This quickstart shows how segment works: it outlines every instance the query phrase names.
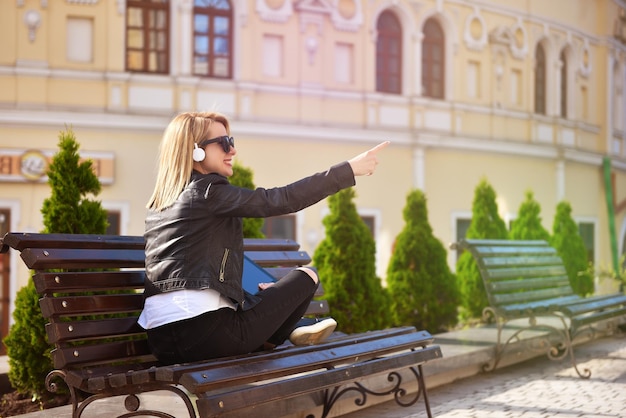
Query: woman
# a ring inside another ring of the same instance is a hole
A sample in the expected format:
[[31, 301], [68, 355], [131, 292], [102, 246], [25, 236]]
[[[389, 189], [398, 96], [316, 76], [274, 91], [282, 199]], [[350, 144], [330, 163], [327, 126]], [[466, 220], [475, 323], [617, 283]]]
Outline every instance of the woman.
[[150, 348], [160, 362], [167, 364], [190, 362], [246, 353], [279, 345], [289, 338], [295, 345], [319, 343], [335, 330], [336, 323], [332, 318], [304, 326], [297, 326], [318, 287], [318, 278], [314, 271], [305, 267], [294, 270], [274, 285], [262, 285], [255, 296], [242, 290], [243, 246], [242, 217], [267, 217], [295, 212], [314, 204], [330, 195], [355, 184], [355, 176], [372, 175], [377, 165], [377, 152], [389, 143], [384, 143], [348, 161], [336, 165], [325, 171], [280, 188], [250, 190], [230, 185], [227, 178], [233, 174], [233, 158], [237, 153], [226, 116], [215, 113], [184, 113], [175, 117], [168, 126], [161, 141], [159, 167], [155, 188], [147, 206], [149, 210], [146, 220], [146, 265], [145, 306], [138, 323], [146, 329]]

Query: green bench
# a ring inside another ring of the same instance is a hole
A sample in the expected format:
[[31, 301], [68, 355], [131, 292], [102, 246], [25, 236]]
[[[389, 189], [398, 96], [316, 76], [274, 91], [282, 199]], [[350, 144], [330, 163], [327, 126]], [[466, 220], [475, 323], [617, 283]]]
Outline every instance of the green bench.
[[[54, 367], [46, 379], [46, 386], [54, 393], [60, 380], [69, 388], [74, 418], [80, 417], [85, 409], [96, 400], [122, 395], [127, 412], [118, 417], [142, 416], [173, 417], [167, 412], [142, 407], [139, 395], [146, 392], [169, 391], [182, 398], [190, 417], [274, 417], [313, 409], [325, 418], [340, 398], [353, 395], [357, 406], [365, 405], [369, 395], [392, 396], [401, 406], [411, 406], [423, 399], [427, 417], [431, 417], [422, 368], [423, 363], [443, 356], [429, 332], [403, 327], [350, 335], [335, 333], [326, 343], [313, 346], [297, 347], [287, 344], [271, 351], [188, 364], [160, 365], [149, 351], [144, 330], [137, 325], [137, 318], [143, 306], [144, 264], [144, 242], [142, 237], [56, 234], [9, 233], [2, 239], [0, 252], [16, 249], [27, 267], [35, 271], [33, 278], [40, 300], [40, 308], [47, 321], [46, 330], [49, 341], [55, 346], [51, 353]], [[312, 260], [293, 240], [245, 240], [245, 255], [278, 280], [294, 267], [307, 264]], [[363, 384], [364, 379], [377, 375], [386, 376], [388, 384], [384, 391], [373, 391]], [[329, 312], [326, 302], [311, 302], [308, 314], [316, 315]], [[408, 397], [406, 388], [415, 379], [418, 391]]]
[[[590, 370], [579, 371], [574, 354], [573, 340], [582, 333], [596, 331], [595, 325], [601, 322], [610, 327], [617, 326], [626, 314], [626, 296], [622, 293], [588, 297], [582, 297], [574, 293], [569, 281], [564, 265], [556, 250], [545, 241], [535, 240], [482, 240], [468, 239], [452, 244], [453, 249], [469, 250], [477, 263], [488, 299], [489, 306], [484, 309], [483, 316], [485, 320], [494, 319], [497, 326], [497, 338], [496, 353], [493, 365], [485, 365], [485, 370], [496, 368], [508, 344], [517, 340], [520, 333], [530, 329], [551, 331], [552, 336], [556, 336], [557, 342], [548, 341], [548, 356], [552, 359], [561, 359], [569, 354], [573, 366], [580, 377], [587, 378], [591, 375]], [[528, 318], [530, 324], [517, 330], [503, 344], [502, 339], [503, 328], [510, 320]], [[556, 317], [558, 326], [542, 323], [537, 317]]]

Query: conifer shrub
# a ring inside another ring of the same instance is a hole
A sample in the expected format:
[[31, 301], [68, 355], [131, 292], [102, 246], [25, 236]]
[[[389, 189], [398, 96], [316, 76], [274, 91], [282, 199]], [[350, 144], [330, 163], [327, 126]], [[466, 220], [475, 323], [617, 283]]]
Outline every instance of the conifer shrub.
[[533, 192], [529, 190], [525, 195], [525, 199], [520, 205], [517, 218], [513, 222], [509, 235], [512, 240], [544, 240], [549, 241], [550, 237], [549, 232], [542, 226], [541, 211], [541, 205], [535, 200]]
[[421, 190], [412, 190], [407, 197], [407, 202], [403, 212], [405, 226], [396, 239], [395, 249], [391, 257], [387, 272], [387, 287], [390, 297], [394, 325], [412, 325], [419, 329], [424, 329], [434, 333], [447, 330], [456, 324], [459, 296], [455, 277], [448, 266], [446, 248], [433, 234], [428, 218], [426, 198]]
[[571, 215], [572, 209], [570, 203], [566, 201], [561, 201], [557, 206], [553, 224], [553, 233], [550, 241], [551, 245], [555, 248], [562, 259], [568, 275], [570, 283], [574, 292], [582, 296], [591, 294], [594, 290], [594, 278], [590, 271], [587, 256], [587, 252], [582, 238], [577, 225]]
[[375, 274], [375, 243], [370, 231], [358, 214], [353, 199], [356, 193], [349, 187], [328, 198], [330, 213], [324, 218], [325, 236], [316, 249], [313, 258], [313, 262], [317, 269], [323, 284], [325, 293], [324, 297], [329, 301], [330, 313], [338, 322], [338, 329], [347, 333], [351, 333], [384, 328], [389, 324], [389, 315], [386, 296], [380, 280]]
[[[467, 239], [508, 239], [508, 233], [505, 223], [499, 215], [495, 191], [486, 179], [482, 179], [476, 188], [472, 205], [472, 218], [466, 235]], [[461, 296], [461, 316], [463, 320], [481, 317], [483, 309], [488, 306], [488, 300], [481, 275], [473, 257], [468, 251], [464, 251], [459, 257], [456, 266], [457, 281]]]
[[[249, 168], [244, 166], [237, 161], [234, 162], [233, 169], [233, 174], [229, 179], [229, 181], [232, 185], [253, 190], [256, 188], [253, 178], [253, 171]], [[265, 238], [262, 229], [264, 222], [264, 218], [243, 218], [243, 234], [244, 238]]]
[[[91, 161], [80, 162], [79, 147], [73, 132], [69, 128], [59, 134], [59, 150], [54, 156], [47, 172], [51, 193], [50, 197], [44, 200], [41, 211], [43, 216], [44, 233], [68, 233], [105, 234], [107, 226], [107, 216], [99, 201], [91, 200], [87, 196], [100, 194], [101, 186], [93, 170]], [[47, 342], [45, 330], [45, 321], [39, 308], [37, 293], [31, 276], [27, 285], [17, 292], [13, 315], [14, 323], [3, 342], [7, 348], [10, 369], [8, 375], [11, 385], [21, 393], [29, 394], [38, 400], [46, 394], [45, 378], [49, 371], [53, 369], [50, 353], [52, 346]]]

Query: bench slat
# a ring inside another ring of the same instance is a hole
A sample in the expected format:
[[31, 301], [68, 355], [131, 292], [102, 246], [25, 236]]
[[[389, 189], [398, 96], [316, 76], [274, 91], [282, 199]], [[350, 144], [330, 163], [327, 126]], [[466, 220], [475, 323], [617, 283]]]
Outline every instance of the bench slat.
[[[322, 348], [332, 349], [339, 346], [349, 344], [356, 344], [386, 337], [392, 337], [412, 333], [416, 331], [414, 327], [399, 327], [382, 330], [370, 331], [363, 333], [346, 335], [339, 337], [333, 336], [326, 342], [320, 345], [291, 347], [287, 350], [281, 348], [263, 353], [257, 356], [258, 360], [274, 359], [289, 355], [298, 353], [303, 354]], [[181, 376], [185, 374], [206, 370], [223, 365], [237, 365], [246, 364], [251, 359], [238, 357], [233, 357], [216, 361], [178, 365], [172, 365], [160, 367], [157, 371], [156, 376], [157, 380], [166, 381], [179, 381]], [[432, 343], [433, 339], [428, 340], [424, 335], [424, 343]]]
[[40, 305], [44, 318], [64, 316], [93, 315], [100, 314], [116, 314], [140, 311], [143, 307], [144, 299], [143, 295], [138, 292], [133, 294], [113, 294], [99, 295], [77, 296], [51, 297], [44, 297], [40, 299]]
[[220, 388], [257, 382], [261, 380], [277, 378], [313, 370], [317, 368], [325, 368], [351, 361], [358, 358], [360, 362], [389, 353], [413, 348], [430, 340], [430, 334], [423, 331], [346, 346], [342, 346], [324, 350], [319, 347], [315, 351], [267, 360], [256, 361], [252, 359], [244, 365], [237, 365], [190, 372], [181, 376], [180, 383], [192, 393], [197, 394]]
[[579, 299], [580, 296], [573, 294], [565, 296], [557, 294], [549, 299], [530, 299], [530, 297], [520, 299], [517, 301], [510, 297], [508, 302], [504, 302], [504, 297], [494, 296], [494, 300], [498, 301], [498, 304], [494, 305], [506, 312], [510, 314], [515, 313], [526, 313], [524, 312], [535, 310], [543, 312], [554, 310], [564, 303], [568, 303]]
[[557, 276], [553, 277], [528, 278], [502, 281], [489, 281], [488, 286], [492, 293], [496, 294], [522, 291], [526, 289], [534, 289], [549, 288], [553, 287], [557, 288], [569, 286], [569, 278], [566, 276]]
[[109, 249], [105, 251], [94, 249], [85, 249], [49, 248], [45, 249], [37, 248], [26, 248], [21, 253], [21, 257], [28, 268], [37, 270], [56, 269], [77, 269], [140, 268], [144, 267], [145, 261], [144, 249]]
[[145, 272], [137, 270], [132, 271], [91, 272], [64, 272], [36, 273], [33, 278], [38, 294], [57, 293], [115, 290], [134, 289], [143, 290], [145, 276]]
[[512, 267], [530, 265], [538, 266], [547, 265], [557, 266], [561, 265], [561, 258], [555, 255], [551, 254], [546, 256], [532, 255], [507, 257], [486, 257], [481, 260], [482, 265], [489, 269], [508, 267]]
[[626, 304], [626, 295], [606, 295], [608, 296], [603, 296], [581, 299], [574, 304], [570, 304], [564, 307], [564, 311], [572, 316], [576, 316], [594, 311], [603, 310], [620, 307]]
[[502, 294], [496, 294], [492, 295], [495, 306], [511, 304], [530, 303], [537, 301], [572, 295], [572, 293], [567, 285], [561, 288], [551, 288], [532, 290]]
[[288, 239], [278, 239], [264, 238], [260, 239], [250, 238], [245, 238], [244, 241], [244, 250], [248, 252], [249, 251], [274, 251], [278, 250], [283, 251], [297, 251], [301, 246], [295, 241]]
[[580, 315], [572, 319], [572, 328], [574, 329], [604, 320], [620, 316], [626, 315], [626, 305], [622, 305], [622, 306], [615, 308], [598, 311], [593, 313], [584, 315]]
[[146, 331], [138, 325], [136, 316], [100, 319], [89, 320], [81, 319], [73, 321], [48, 323], [46, 326], [46, 330], [49, 342], [53, 344], [79, 340], [84, 340], [114, 336], [130, 336], [143, 334]]
[[3, 239], [3, 244], [9, 246], [17, 250], [22, 251], [27, 248], [81, 248], [104, 249], [108, 248], [117, 249], [139, 249], [143, 250], [145, 243], [143, 237], [139, 236], [126, 236], [106, 235], [84, 234], [54, 234], [32, 233], [7, 233]]
[[408, 352], [391, 357], [377, 358], [366, 362], [339, 368], [319, 374], [309, 374], [305, 376], [298, 376], [273, 382], [266, 383], [262, 386], [249, 385], [235, 391], [214, 395], [200, 396], [197, 402], [199, 412], [201, 416], [238, 416], [251, 403], [255, 405], [254, 412], [259, 416], [268, 416], [260, 413], [258, 405], [262, 405], [271, 402], [333, 387], [371, 376], [388, 373], [410, 367], [414, 367], [427, 361], [440, 358], [442, 354], [437, 346]]
[[509, 241], [509, 246], [501, 245], [503, 246], [486, 246], [480, 245], [472, 247], [474, 252], [484, 258], [503, 256], [507, 257], [516, 256], [531, 257], [536, 256], [557, 255], [556, 250], [545, 243], [542, 245], [537, 245], [521, 246], [517, 245], [517, 242]]
[[155, 362], [155, 359], [148, 347], [147, 340], [144, 339], [138, 340], [125, 340], [114, 342], [108, 342], [95, 345], [84, 345], [69, 347], [57, 347], [51, 351], [54, 367], [58, 369], [71, 368], [76, 365], [83, 367], [94, 365], [109, 365], [114, 362], [137, 363], [147, 361]]
[[263, 267], [270, 266], [299, 266], [308, 264], [312, 261], [307, 253], [302, 251], [246, 251], [246, 255], [257, 264]]
[[561, 276], [566, 275], [566, 269], [562, 266], [541, 266], [537, 267], [533, 266], [522, 266], [521, 265], [511, 268], [487, 269], [484, 270], [485, 277], [487, 281], [515, 278], [527, 278], [538, 277]]

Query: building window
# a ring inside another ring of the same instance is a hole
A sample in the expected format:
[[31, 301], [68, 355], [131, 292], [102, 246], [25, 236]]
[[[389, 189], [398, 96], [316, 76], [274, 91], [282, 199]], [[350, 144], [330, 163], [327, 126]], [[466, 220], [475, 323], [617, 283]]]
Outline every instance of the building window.
[[578, 226], [579, 228], [579, 232], [582, 238], [587, 251], [588, 262], [593, 263], [595, 262], [595, 239], [594, 241], [595, 233], [595, 224], [591, 222], [580, 222]]
[[267, 34], [263, 36], [263, 53], [262, 70], [264, 76], [277, 78], [283, 76], [283, 37], [278, 35], [273, 35]]
[[560, 92], [560, 113], [562, 118], [567, 118], [567, 88], [568, 84], [567, 82], [568, 66], [566, 52], [564, 48], [560, 54], [561, 71], [560, 72], [561, 79]]
[[581, 86], [580, 93], [580, 111], [581, 119], [585, 122], [588, 118], [588, 108], [589, 104], [588, 91], [586, 86]]
[[88, 18], [68, 17], [66, 24], [66, 57], [69, 62], [85, 63], [89, 63], [93, 62], [93, 28], [94, 24], [93, 19]]
[[520, 70], [514, 69], [511, 73], [511, 102], [516, 105], [521, 105], [522, 95], [523, 94], [522, 89], [522, 74]]
[[432, 18], [427, 20], [424, 26], [424, 35], [422, 49], [422, 93], [424, 96], [438, 99], [443, 99], [445, 94], [444, 82], [445, 64], [445, 39], [443, 31], [440, 25], [435, 19]]
[[335, 82], [346, 85], [353, 84], [354, 62], [354, 49], [352, 44], [344, 43], [335, 43], [335, 55], [334, 66]]
[[468, 97], [473, 99], [480, 98], [480, 93], [481, 89], [480, 87], [481, 73], [480, 62], [476, 61], [469, 61], [468, 63], [467, 72], [466, 77], [467, 75], [467, 93]]
[[539, 44], [538, 43], [535, 55], [535, 113], [540, 114], [546, 114], [546, 62], [545, 53], [543, 45]]
[[375, 233], [376, 223], [376, 217], [372, 215], [360, 215], [360, 217], [363, 222], [368, 228], [370, 231], [372, 238], [376, 239]]
[[[467, 232], [471, 224], [471, 218], [456, 218], [456, 243], [465, 238], [466, 238]], [[465, 250], [457, 249], [456, 252], [456, 256], [455, 265]]]
[[400, 94], [402, 89], [402, 32], [399, 20], [392, 11], [384, 11], [379, 17], [377, 23], [376, 68], [376, 90], [382, 92], [389, 93]]
[[165, 74], [169, 73], [169, 21], [170, 17], [169, 10], [169, 0], [127, 0], [126, 41], [126, 71]]
[[262, 231], [267, 238], [271, 238], [290, 239], [296, 241], [296, 215], [284, 215], [280, 216], [266, 218], [263, 226]]
[[618, 62], [615, 62], [613, 69], [613, 83], [614, 87], [611, 92], [613, 101], [613, 116], [612, 118], [614, 130], [621, 132], [624, 128], [623, 104], [624, 90], [624, 80], [626, 77], [622, 71]]
[[232, 78], [232, 41], [233, 37], [232, 20], [232, 8], [229, 0], [194, 0], [194, 24], [193, 28], [194, 44], [193, 71], [195, 75], [219, 78]]
[[107, 211], [107, 220], [108, 224], [106, 232], [106, 235], [121, 235], [121, 213], [118, 211]]

